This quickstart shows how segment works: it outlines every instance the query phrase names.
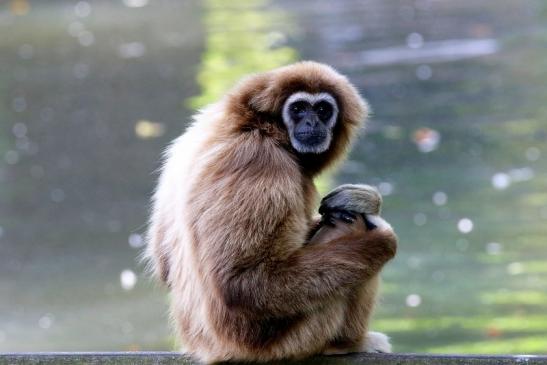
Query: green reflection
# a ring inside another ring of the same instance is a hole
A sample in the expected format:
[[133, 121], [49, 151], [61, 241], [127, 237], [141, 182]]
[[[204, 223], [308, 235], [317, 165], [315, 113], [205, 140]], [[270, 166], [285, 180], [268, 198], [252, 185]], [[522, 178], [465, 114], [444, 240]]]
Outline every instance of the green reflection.
[[290, 29], [287, 15], [279, 11], [275, 11], [268, 7], [269, 1], [265, 0], [238, 0], [227, 2], [220, 0], [205, 0], [204, 4], [205, 8], [204, 22], [207, 29], [206, 45], [197, 79], [198, 84], [201, 88], [201, 94], [188, 100], [188, 104], [193, 108], [199, 108], [218, 99], [242, 77], [249, 74], [269, 70], [293, 62], [297, 59], [297, 52], [293, 49], [284, 45], [285, 35], [276, 29]]
[[[204, 22], [207, 29], [206, 45], [201, 64], [197, 77], [197, 82], [201, 89], [201, 94], [187, 100], [188, 107], [199, 108], [217, 100], [240, 79], [249, 74], [265, 71], [294, 62], [298, 59], [298, 52], [285, 44], [286, 35], [279, 30], [290, 31], [292, 28], [288, 15], [282, 11], [271, 9], [269, 0], [239, 0], [228, 2], [220, 0], [206, 0], [204, 4], [205, 8]], [[325, 173], [316, 180], [316, 185], [320, 193], [324, 194], [332, 186], [331, 173]]]
[[542, 335], [536, 336], [521, 336], [514, 338], [500, 340], [500, 339], [493, 339], [480, 341], [475, 339], [459, 344], [444, 346], [432, 347], [427, 350], [436, 353], [464, 353], [487, 354], [540, 354], [545, 353], [545, 349], [547, 348], [547, 339]]

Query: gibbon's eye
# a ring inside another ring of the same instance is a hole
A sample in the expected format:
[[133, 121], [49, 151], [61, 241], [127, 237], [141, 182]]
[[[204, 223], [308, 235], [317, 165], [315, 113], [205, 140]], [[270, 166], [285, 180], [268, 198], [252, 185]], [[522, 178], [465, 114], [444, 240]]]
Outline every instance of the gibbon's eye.
[[333, 108], [331, 104], [329, 102], [325, 101], [320, 101], [320, 102], [314, 105], [314, 109], [318, 116], [320, 120], [324, 122], [328, 121], [331, 117], [333, 113]]
[[305, 111], [308, 103], [307, 103], [304, 101], [296, 101], [290, 105], [290, 111], [293, 115], [297, 115]]

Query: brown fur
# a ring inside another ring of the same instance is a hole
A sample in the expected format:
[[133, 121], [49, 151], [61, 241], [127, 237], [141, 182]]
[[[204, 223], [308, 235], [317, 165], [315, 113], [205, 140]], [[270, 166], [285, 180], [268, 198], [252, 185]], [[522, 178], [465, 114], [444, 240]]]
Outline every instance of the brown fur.
[[[378, 230], [367, 231], [361, 217], [353, 224], [338, 223], [333, 227], [320, 225], [313, 215], [317, 194], [312, 177], [343, 156], [357, 130], [366, 116], [366, 105], [352, 85], [342, 76], [327, 66], [311, 62], [304, 62], [246, 78], [222, 102], [218, 119], [211, 123], [212, 132], [199, 146], [200, 163], [194, 168], [182, 212], [173, 211], [180, 219], [169, 218], [167, 224], [176, 226], [164, 228], [170, 208], [162, 209], [161, 190], [167, 181], [158, 189], [151, 227], [150, 256], [157, 272], [170, 285], [173, 295], [172, 316], [187, 351], [205, 361], [236, 360], [265, 360], [306, 356], [334, 347], [350, 349], [362, 347], [375, 298], [378, 274], [384, 264], [395, 255], [396, 238], [392, 231]], [[288, 96], [297, 91], [330, 92], [338, 102], [340, 111], [330, 148], [320, 155], [299, 155], [292, 147], [281, 119], [281, 107]]]

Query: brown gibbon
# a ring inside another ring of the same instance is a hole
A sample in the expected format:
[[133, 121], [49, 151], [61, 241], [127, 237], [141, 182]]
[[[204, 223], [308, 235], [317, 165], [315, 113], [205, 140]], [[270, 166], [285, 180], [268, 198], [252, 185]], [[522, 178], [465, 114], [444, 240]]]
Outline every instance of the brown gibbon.
[[322, 199], [318, 215], [314, 214], [318, 195], [313, 180], [320, 172], [342, 158], [367, 116], [367, 105], [353, 85], [343, 76], [329, 66], [309, 61], [295, 64], [245, 78], [218, 102], [207, 107], [196, 116], [193, 124], [166, 151], [160, 179], [153, 200], [153, 209], [148, 235], [147, 257], [154, 272], [171, 290], [170, 314], [183, 351], [207, 363], [229, 360], [261, 361], [360, 351], [373, 352], [391, 352], [387, 335], [368, 331], [368, 322], [376, 300], [379, 271], [396, 253], [397, 239], [390, 225], [379, 216], [381, 197], [375, 189], [366, 185], [341, 185]]

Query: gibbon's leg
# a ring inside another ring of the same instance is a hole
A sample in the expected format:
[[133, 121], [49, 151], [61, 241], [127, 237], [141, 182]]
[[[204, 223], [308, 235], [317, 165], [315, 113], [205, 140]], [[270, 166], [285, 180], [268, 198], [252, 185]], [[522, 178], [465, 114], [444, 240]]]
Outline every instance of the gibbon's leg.
[[[355, 288], [353, 292], [349, 295], [346, 302], [347, 304], [344, 322], [335, 337], [322, 353], [329, 355], [340, 354], [355, 352], [378, 352], [387, 353], [391, 352], [391, 346], [387, 336], [378, 332], [367, 332], [370, 319], [376, 300], [376, 295], [379, 282], [379, 276], [374, 276]], [[383, 233], [388, 236], [394, 236], [388, 223], [378, 216], [369, 216], [367, 219], [371, 225], [375, 226], [374, 230], [378, 230], [378, 233]], [[319, 230], [317, 240], [320, 236], [333, 238], [337, 235], [341, 234], [343, 227], [335, 226], [328, 226]]]
[[[323, 352], [325, 354], [340, 354], [354, 352], [392, 352], [387, 336], [377, 332], [367, 332], [369, 320], [375, 304], [379, 279], [377, 275], [368, 279], [352, 291], [344, 302], [345, 310], [345, 316], [342, 324]], [[374, 235], [381, 239], [396, 239], [389, 225], [381, 218], [377, 216], [370, 216], [365, 219], [364, 215], [360, 215], [352, 212], [336, 211], [327, 213], [323, 218], [324, 224], [311, 239], [309, 244], [319, 244], [341, 238], [357, 227], [362, 227], [361, 234], [368, 235], [370, 239]], [[369, 221], [369, 225], [374, 227], [372, 232], [368, 227], [365, 221]]]
[[[351, 350], [356, 351], [361, 351], [365, 343], [363, 339], [366, 333], [367, 323], [371, 308], [363, 304], [374, 302], [377, 278], [375, 274], [357, 288], [352, 289], [345, 295], [332, 300], [322, 308], [306, 314], [306, 320], [307, 326], [298, 326], [292, 331], [286, 335], [284, 340], [280, 342], [276, 351], [285, 354], [311, 355], [315, 353], [325, 352], [325, 348], [330, 348], [334, 351], [346, 354], [348, 346], [333, 348], [333, 341], [342, 337], [351, 338]], [[360, 244], [371, 247], [380, 242], [389, 247], [395, 238], [376, 230], [368, 231], [362, 215], [356, 215], [349, 212], [329, 213], [329, 224], [323, 223], [316, 233], [308, 243], [309, 248], [316, 247], [324, 247], [327, 251], [331, 245], [341, 243], [350, 246], [357, 237]], [[312, 351], [306, 354], [299, 353], [303, 348]], [[377, 257], [371, 251], [371, 258]], [[377, 260], [382, 260], [379, 254]], [[357, 321], [352, 319], [358, 317]]]
[[[389, 236], [396, 240], [395, 236], [390, 225], [377, 215], [380, 211], [382, 200], [376, 189], [367, 185], [353, 185], [347, 184], [337, 188], [323, 198], [320, 209], [323, 216], [323, 225], [312, 238], [311, 243], [326, 237], [334, 238], [343, 233], [334, 223], [337, 219], [346, 222], [350, 222], [360, 215], [363, 219], [369, 235], [372, 233]], [[325, 350], [324, 354], [337, 354], [362, 351], [369, 352], [391, 352], [391, 346], [386, 335], [376, 332], [367, 332], [369, 320], [375, 304], [379, 279], [376, 275], [360, 285], [348, 296], [346, 314], [344, 323], [336, 337]]]

